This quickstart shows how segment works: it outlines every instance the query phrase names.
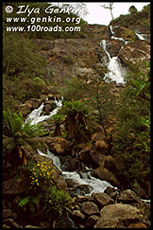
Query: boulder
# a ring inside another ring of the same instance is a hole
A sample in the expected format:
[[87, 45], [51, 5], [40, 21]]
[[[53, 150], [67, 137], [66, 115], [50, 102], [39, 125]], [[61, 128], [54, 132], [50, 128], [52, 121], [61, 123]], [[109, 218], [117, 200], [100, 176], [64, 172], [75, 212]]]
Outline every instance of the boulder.
[[89, 216], [86, 222], [86, 227], [88, 228], [92, 228], [97, 221], [99, 217], [100, 216], [92, 215], [90, 216]]
[[102, 180], [108, 181], [110, 183], [114, 186], [116, 187], [120, 187], [120, 184], [118, 180], [115, 176], [114, 173], [105, 168], [101, 167], [97, 167], [99, 168], [93, 170], [93, 174]]
[[56, 107], [56, 106], [53, 100], [47, 100], [46, 102], [45, 100], [44, 107], [44, 113], [48, 115], [49, 115], [50, 111], [51, 113], [53, 109], [54, 110]]
[[36, 109], [40, 106], [42, 102], [41, 99], [33, 98], [32, 98], [24, 103], [29, 106], [30, 106], [32, 110], [35, 109]]
[[97, 205], [93, 202], [91, 201], [86, 201], [88, 202], [83, 202], [82, 205], [82, 207], [81, 207], [84, 213], [89, 216], [92, 215], [100, 214], [99, 213], [99, 209]]
[[88, 145], [90, 146], [86, 146], [78, 153], [78, 157], [80, 161], [87, 164], [88, 165], [92, 165], [93, 163], [92, 157], [90, 155], [90, 151], [92, 147], [92, 145]]
[[15, 178], [15, 177], [11, 179], [5, 180], [3, 183], [3, 196], [15, 195], [22, 194], [26, 192], [30, 185], [30, 177], [29, 180], [28, 180], [26, 175], [23, 175], [19, 178]]
[[99, 219], [98, 220], [94, 226], [94, 228], [125, 228], [129, 226], [132, 223], [142, 222], [143, 216], [140, 209], [139, 209], [128, 204], [124, 204], [118, 203], [116, 204], [111, 204], [106, 206], [101, 210]]
[[74, 171], [82, 168], [82, 164], [81, 163], [78, 159], [74, 158], [73, 158], [70, 156], [60, 156], [61, 163], [62, 167], [61, 165], [63, 171]]
[[118, 198], [118, 202], [119, 201], [126, 203], [129, 203], [138, 202], [138, 198], [134, 191], [130, 190], [132, 189], [127, 189], [123, 191], [122, 191], [119, 196]]
[[120, 190], [109, 186], [109, 187], [106, 188], [104, 192], [105, 193], [109, 195], [110, 197], [116, 201], [117, 201], [118, 195], [119, 197]]
[[23, 115], [25, 118], [31, 111], [32, 105], [30, 104], [20, 104], [22, 105], [18, 105], [18, 108], [19, 110]]
[[98, 206], [100, 208], [102, 208], [107, 205], [115, 203], [114, 202], [114, 201], [108, 194], [104, 193], [92, 193], [92, 197], [94, 201]]
[[86, 184], [80, 184], [82, 185], [78, 185], [76, 188], [76, 194], [80, 194], [81, 191], [83, 193], [81, 194], [85, 194], [83, 195], [88, 194], [92, 191], [92, 187]]
[[73, 219], [73, 220], [77, 221], [81, 221], [85, 219], [85, 215], [79, 210], [73, 210], [71, 214], [71, 215]]
[[113, 172], [116, 172], [117, 168], [117, 164], [115, 160], [112, 156], [108, 155], [109, 156], [105, 156], [104, 159], [103, 167], [108, 169], [109, 170]]
[[104, 154], [100, 151], [97, 150], [95, 146], [94, 145], [90, 151], [90, 156], [92, 159], [92, 164], [95, 169], [95, 165], [96, 167], [100, 166], [101, 162], [103, 162], [104, 158]]
[[59, 137], [55, 137], [45, 136], [47, 137], [42, 137], [41, 140], [47, 144], [49, 148], [49, 150], [55, 154], [59, 155], [63, 155], [63, 156], [67, 155], [71, 155], [72, 151], [73, 143], [71, 143], [71, 142], [64, 139], [64, 138]]
[[13, 210], [6, 208], [3, 207], [3, 213], [2, 211], [3, 219], [3, 220], [9, 218], [13, 218], [14, 220], [17, 219], [17, 215]]

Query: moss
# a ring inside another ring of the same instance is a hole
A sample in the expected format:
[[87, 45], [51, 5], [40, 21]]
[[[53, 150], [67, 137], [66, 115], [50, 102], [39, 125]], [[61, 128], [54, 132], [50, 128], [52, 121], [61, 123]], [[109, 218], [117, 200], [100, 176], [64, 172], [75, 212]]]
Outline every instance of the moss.
[[123, 30], [121, 32], [121, 37], [124, 39], [126, 39], [130, 41], [131, 42], [132, 42], [137, 39], [137, 38], [134, 32], [124, 27], [123, 26]]

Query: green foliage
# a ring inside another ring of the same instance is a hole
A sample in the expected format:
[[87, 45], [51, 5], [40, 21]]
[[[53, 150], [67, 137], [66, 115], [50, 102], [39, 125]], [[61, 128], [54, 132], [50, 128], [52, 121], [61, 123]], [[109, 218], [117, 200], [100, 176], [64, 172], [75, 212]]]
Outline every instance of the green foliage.
[[52, 167], [52, 163], [53, 162], [49, 161], [36, 162], [32, 160], [30, 160], [27, 165], [23, 166], [21, 166], [22, 170], [26, 170], [27, 175], [29, 178], [31, 183], [29, 187], [29, 188], [25, 194], [25, 196], [20, 198], [18, 205], [28, 216], [32, 215], [39, 216], [43, 222], [43, 220], [51, 221], [54, 217], [58, 218], [63, 216], [69, 209], [71, 205], [71, 197], [66, 191], [57, 189], [57, 188], [54, 184], [53, 178], [54, 178], [55, 167]]
[[86, 135], [88, 131], [87, 126], [87, 119], [89, 118], [90, 112], [83, 102], [77, 101], [65, 101], [60, 111], [60, 113], [66, 116], [65, 118], [67, 131], [68, 135], [68, 138], [73, 139], [74, 139], [78, 142], [85, 140], [87, 140], [89, 137]]
[[52, 120], [53, 119], [56, 126], [55, 131], [55, 136], [60, 136], [61, 134], [61, 130], [60, 126], [64, 123], [65, 119], [65, 116], [61, 114], [56, 114], [52, 116]]
[[100, 124], [103, 127], [106, 137], [108, 134], [106, 130], [107, 127], [111, 121], [111, 118], [114, 114], [115, 110], [114, 106], [115, 102], [115, 98], [111, 93], [110, 91], [111, 87], [111, 83], [105, 82], [102, 77], [98, 77], [100, 78], [96, 79], [94, 84], [89, 86], [89, 96], [87, 102], [87, 103], [92, 110], [93, 112], [94, 120]]
[[87, 89], [85, 88], [87, 88], [86, 84], [83, 80], [76, 77], [73, 77], [71, 80], [67, 79], [65, 81], [65, 87], [59, 88], [59, 91], [62, 96], [66, 99], [64, 100], [71, 101], [71, 99], [76, 100], [80, 100], [85, 97]]
[[129, 9], [130, 10], [130, 14], [124, 15], [121, 14], [119, 17], [111, 21], [112, 26], [113, 25], [117, 24], [119, 26], [123, 26], [127, 28], [129, 27], [129, 25], [135, 24], [145, 26], [150, 26], [150, 4], [149, 4], [143, 8], [142, 11], [138, 11], [132, 7], [131, 10]]
[[135, 14], [137, 11], [136, 7], [132, 5], [129, 9], [128, 12], [132, 14]]
[[[29, 122], [23, 124], [23, 116], [20, 112], [19, 114], [15, 113], [10, 113], [12, 112], [8, 110], [3, 112], [4, 120], [7, 130], [6, 134], [7, 136], [4, 136], [3, 145], [6, 152], [12, 152], [13, 149], [17, 148], [17, 146], [24, 146], [29, 145], [35, 149], [36, 149], [39, 147], [41, 148], [45, 146], [38, 137], [43, 135], [46, 134], [41, 126], [36, 124], [32, 125], [29, 120]], [[5, 135], [5, 131], [4, 134]]]
[[38, 48], [36, 44], [31, 42], [29, 39], [17, 34], [17, 33], [12, 34], [4, 33], [3, 42], [3, 69], [7, 79], [12, 77], [10, 76], [14, 75], [20, 78], [20, 81], [24, 77], [29, 75], [29, 77], [34, 78], [32, 77], [37, 77], [44, 74], [45, 69], [44, 68], [46, 64], [45, 59], [41, 56], [38, 53]]
[[39, 97], [45, 85], [45, 81], [43, 80], [44, 72], [45, 74], [46, 63], [45, 59], [39, 54], [39, 50], [38, 46], [27, 38], [21, 35], [14, 33], [9, 34], [4, 32], [3, 41], [3, 84], [4, 88], [3, 93], [3, 105], [5, 109], [12, 109], [12, 103], [8, 103], [7, 100], [12, 101], [17, 105], [18, 101], [23, 103], [32, 97]]
[[[136, 75], [133, 81], [128, 82], [127, 87], [122, 90], [116, 111], [117, 121], [114, 138], [112, 144], [112, 152], [118, 160], [122, 162], [122, 168], [121, 172], [124, 176], [124, 187], [127, 184], [132, 184], [132, 180], [136, 180], [140, 187], [142, 187], [147, 194], [146, 182], [148, 183], [150, 179], [150, 99], [150, 75], [150, 71], [148, 71], [147, 74], [140, 73]], [[149, 68], [150, 64], [147, 64], [146, 69]]]
[[[58, 214], [58, 216], [62, 216], [65, 211], [68, 211], [71, 205], [71, 198], [69, 194], [63, 190], [58, 190], [56, 186], [50, 186], [49, 189], [48, 193], [46, 197], [46, 201], [50, 207], [50, 209], [54, 212]], [[46, 211], [49, 212], [49, 210]]]
[[55, 167], [54, 167], [49, 164], [53, 163], [50, 161], [48, 162], [45, 161], [41, 162], [37, 162], [37, 164], [33, 164], [35, 165], [30, 169], [31, 173], [31, 176], [30, 177], [32, 181], [31, 182], [31, 183], [33, 187], [38, 186], [42, 186], [44, 184], [51, 183], [53, 182], [53, 178], [54, 178], [53, 174], [55, 170]]
[[137, 39], [137, 37], [134, 32], [127, 28], [123, 27], [122, 26], [121, 36], [122, 38], [131, 42], [132, 42]]
[[75, 60], [74, 62], [74, 57], [71, 55], [67, 55], [69, 56], [64, 56], [62, 57], [62, 61], [66, 64], [74, 64]]

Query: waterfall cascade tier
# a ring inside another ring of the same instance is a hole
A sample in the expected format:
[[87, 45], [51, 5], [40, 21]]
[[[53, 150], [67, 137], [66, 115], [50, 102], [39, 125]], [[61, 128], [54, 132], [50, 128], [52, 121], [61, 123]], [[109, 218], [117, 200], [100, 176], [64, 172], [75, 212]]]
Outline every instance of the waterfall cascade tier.
[[111, 58], [111, 57], [108, 51], [107, 50], [107, 45], [106, 40], [102, 40], [100, 43], [100, 46], [103, 47], [104, 50], [108, 58], [108, 61], [106, 65], [107, 65], [108, 71], [105, 75], [104, 80], [106, 80], [106, 81], [110, 79], [114, 81], [116, 81], [117, 85], [119, 83], [125, 84], [124, 77], [126, 73], [122, 66], [120, 62], [120, 59], [116, 56]]
[[109, 185], [109, 187], [113, 187], [109, 182], [101, 180], [92, 176], [91, 173], [91, 167], [90, 169], [86, 166], [84, 166], [85, 171], [81, 172], [82, 171], [78, 172], [74, 171], [75, 172], [63, 171], [62, 169], [62, 165], [58, 156], [54, 155], [53, 153], [48, 150], [47, 149], [47, 154], [44, 154], [42, 151], [38, 150], [37, 150], [40, 155], [51, 158], [52, 159], [55, 166], [62, 172], [62, 176], [66, 179], [71, 179], [75, 182], [76, 182], [80, 185], [88, 185], [90, 189], [89, 193], [84, 194], [87, 195], [91, 195], [94, 191], [94, 193], [103, 192]]
[[123, 48], [128, 42], [129, 41], [126, 41], [122, 38], [120, 38], [113, 36], [115, 32], [114, 33], [113, 28], [110, 24], [111, 39], [119, 40], [119, 41], [123, 42], [123, 44], [119, 51], [117, 56], [111, 57], [107, 49], [107, 44], [106, 40], [102, 40], [99, 44], [104, 50], [107, 56], [108, 61], [106, 62], [108, 63], [104, 64], [108, 68], [108, 72], [105, 74], [104, 79], [106, 81], [112, 80], [116, 82], [117, 84], [120, 83], [125, 84], [124, 77], [126, 73], [126, 72], [122, 66], [120, 60], [118, 56], [120, 52]]
[[[48, 114], [50, 115], [42, 115], [43, 110], [45, 105], [44, 106], [44, 102], [41, 104], [39, 108], [35, 109], [30, 113], [25, 121], [26, 122], [31, 121], [31, 124], [36, 124], [42, 121], [46, 120], [50, 118], [58, 112], [58, 110], [62, 107], [62, 103], [63, 99], [62, 97], [61, 100], [58, 101], [55, 97], [54, 102], [56, 104], [56, 108], [52, 111]], [[47, 99], [46, 100], [47, 102]]]

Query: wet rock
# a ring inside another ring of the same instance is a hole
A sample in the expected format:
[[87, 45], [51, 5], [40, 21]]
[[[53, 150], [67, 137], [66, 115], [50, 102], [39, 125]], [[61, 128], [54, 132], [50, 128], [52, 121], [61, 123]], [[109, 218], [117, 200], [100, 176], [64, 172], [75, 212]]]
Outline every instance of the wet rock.
[[112, 187], [107, 187], [104, 192], [105, 193], [109, 195], [113, 200], [114, 198], [114, 202], [115, 200], [116, 202], [119, 195], [120, 190], [119, 192], [119, 190]]
[[107, 205], [115, 203], [114, 202], [114, 201], [108, 194], [104, 193], [92, 193], [92, 197], [94, 201], [98, 206], [100, 208], [102, 208]]
[[48, 114], [53, 111], [56, 107], [56, 106], [53, 100], [47, 100], [46, 102], [45, 100], [44, 107], [44, 114], [50, 115]]
[[100, 213], [100, 217], [94, 226], [94, 228], [123, 228], [127, 227], [132, 223], [142, 222], [143, 216], [140, 209], [138, 209], [128, 204], [124, 204], [119, 203], [115, 204], [112, 204], [105, 206], [104, 207], [101, 211]]
[[89, 216], [91, 215], [98, 214], [99, 214], [99, 210], [98, 206], [94, 203], [90, 201], [86, 201], [88, 202], [83, 202], [82, 205], [82, 209], [85, 214]]
[[60, 158], [62, 166], [62, 170], [65, 171], [74, 171], [82, 168], [81, 162], [77, 159], [75, 158], [69, 157], [71, 156], [66, 156], [64, 157], [60, 156]]
[[88, 185], [84, 184], [77, 186], [76, 189], [76, 194], [81, 194], [82, 192], [83, 195], [88, 194], [92, 191], [92, 187]]

